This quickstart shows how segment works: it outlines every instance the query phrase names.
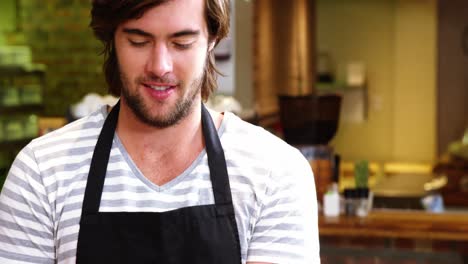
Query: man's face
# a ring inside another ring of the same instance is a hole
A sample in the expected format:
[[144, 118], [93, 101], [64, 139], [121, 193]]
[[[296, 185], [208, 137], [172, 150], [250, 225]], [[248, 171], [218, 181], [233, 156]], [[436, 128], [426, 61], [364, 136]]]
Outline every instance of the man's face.
[[204, 15], [204, 0], [173, 0], [147, 10], [141, 18], [126, 21], [118, 26], [115, 35], [115, 45], [123, 87], [122, 88], [122, 107], [128, 106], [137, 117], [145, 123], [157, 127], [166, 127], [176, 124], [190, 113], [197, 102], [201, 101], [200, 91], [208, 48], [208, 33]]

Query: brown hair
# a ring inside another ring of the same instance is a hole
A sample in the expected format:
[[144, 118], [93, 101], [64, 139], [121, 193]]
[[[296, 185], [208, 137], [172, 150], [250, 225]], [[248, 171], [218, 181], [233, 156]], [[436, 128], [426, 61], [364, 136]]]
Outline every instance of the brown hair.
[[[120, 24], [130, 19], [135, 19], [141, 17], [149, 9], [172, 0], [93, 0], [92, 5], [90, 26], [98, 40], [103, 41], [104, 47], [103, 51], [104, 59], [103, 69], [110, 93], [116, 96], [120, 96], [122, 86], [116, 53], [114, 46], [114, 37], [115, 31]], [[205, 17], [207, 24], [209, 36], [209, 41], [216, 41], [216, 46], [220, 40], [226, 37], [229, 31], [230, 9], [229, 4], [229, 0], [205, 0]], [[203, 100], [207, 100], [210, 95], [217, 87], [217, 75], [219, 72], [215, 66], [213, 50], [208, 52], [205, 71], [203, 78], [201, 91]]]

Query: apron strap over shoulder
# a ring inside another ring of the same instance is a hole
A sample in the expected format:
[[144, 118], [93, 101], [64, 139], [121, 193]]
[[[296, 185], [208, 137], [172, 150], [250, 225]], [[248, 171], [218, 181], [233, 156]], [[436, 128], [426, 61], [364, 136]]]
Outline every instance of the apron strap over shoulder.
[[86, 186], [81, 216], [95, 214], [99, 211], [100, 204], [109, 158], [117, 123], [120, 106], [120, 101], [118, 101], [109, 114], [105, 121], [95, 147], [91, 162]]
[[213, 188], [215, 202], [217, 206], [224, 205], [232, 205], [232, 197], [224, 152], [219, 139], [216, 128], [208, 111], [202, 103], [202, 127], [204, 136], [210, 171], [210, 176]]
[[[100, 204], [109, 158], [117, 123], [120, 106], [120, 100], [112, 109], [105, 121], [94, 150], [85, 191], [83, 205], [82, 216], [96, 214], [99, 210]], [[212, 183], [214, 196], [216, 205], [220, 205], [219, 213], [226, 214], [226, 209], [225, 205], [229, 206], [226, 208], [232, 208], [232, 198], [229, 180], [223, 148], [218, 137], [216, 128], [206, 107], [202, 103], [202, 127], [210, 171], [210, 178]], [[233, 209], [227, 209], [231, 214]]]

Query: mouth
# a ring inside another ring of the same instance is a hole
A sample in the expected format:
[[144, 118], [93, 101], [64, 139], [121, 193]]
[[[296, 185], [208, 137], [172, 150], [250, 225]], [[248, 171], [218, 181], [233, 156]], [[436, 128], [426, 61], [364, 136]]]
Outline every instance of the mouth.
[[158, 91], [165, 91], [169, 89], [175, 88], [176, 87], [175, 85], [161, 84], [147, 84], [143, 83], [144, 86], [153, 90]]
[[161, 100], [165, 100], [169, 98], [174, 92], [177, 86], [177, 85], [166, 83], [142, 83], [143, 86], [148, 89], [149, 93], [154, 99]]
[[152, 85], [148, 85], [147, 87], [152, 89], [156, 91], [166, 91], [166, 90], [171, 88], [174, 86], [160, 86]]

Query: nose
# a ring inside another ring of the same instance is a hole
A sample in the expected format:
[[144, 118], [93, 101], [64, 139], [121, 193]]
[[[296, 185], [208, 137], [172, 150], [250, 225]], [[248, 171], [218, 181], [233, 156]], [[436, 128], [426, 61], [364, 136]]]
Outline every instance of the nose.
[[166, 74], [172, 71], [173, 67], [173, 63], [171, 55], [166, 45], [164, 44], [156, 44], [153, 48], [147, 62], [146, 67], [146, 71], [151, 74], [161, 78]]

